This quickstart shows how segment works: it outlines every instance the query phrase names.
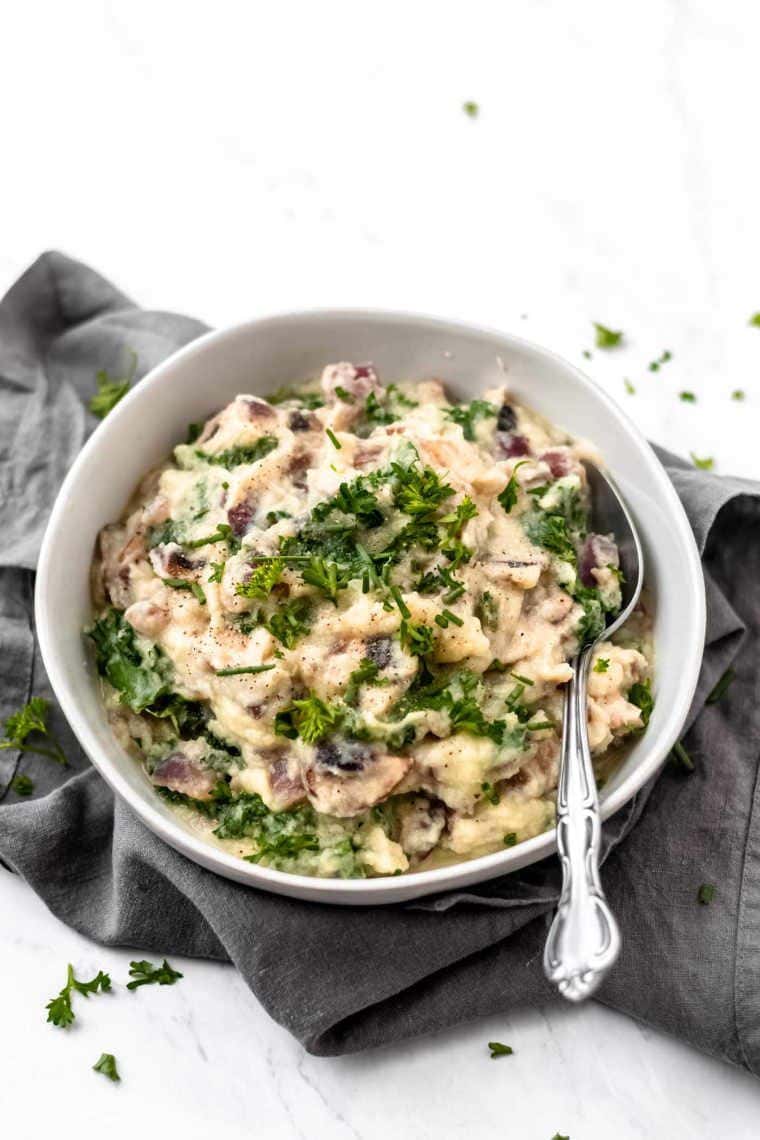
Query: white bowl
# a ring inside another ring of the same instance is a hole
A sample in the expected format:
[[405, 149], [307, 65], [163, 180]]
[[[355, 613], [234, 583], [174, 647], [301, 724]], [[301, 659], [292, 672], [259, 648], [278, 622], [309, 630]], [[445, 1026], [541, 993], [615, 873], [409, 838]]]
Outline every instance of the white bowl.
[[437, 870], [372, 880], [322, 880], [279, 872], [237, 859], [191, 833], [152, 788], [138, 764], [115, 742], [99, 696], [98, 683], [81, 631], [91, 618], [89, 571], [96, 536], [103, 525], [118, 518], [141, 475], [164, 458], [185, 435], [188, 422], [203, 420], [239, 393], [264, 394], [282, 385], [315, 375], [328, 362], [340, 360], [374, 361], [382, 379], [440, 377], [454, 394], [468, 400], [506, 377], [516, 396], [573, 434], [592, 440], [602, 452], [637, 521], [645, 550], [647, 582], [655, 605], [656, 703], [648, 730], [635, 743], [601, 795], [604, 818], [619, 810], [656, 771], [679, 736], [696, 686], [704, 643], [705, 605], [701, 565], [689, 523], [667, 475], [644, 438], [606, 394], [576, 368], [551, 353], [515, 337], [460, 324], [413, 315], [352, 310], [307, 312], [268, 317], [201, 337], [156, 368], [123, 399], [91, 437], [66, 477], [53, 509], [41, 551], [36, 588], [36, 627], [45, 665], [61, 707], [93, 764], [150, 829], [187, 857], [228, 878], [277, 893], [332, 903], [375, 904], [407, 899], [489, 879], [540, 860], [557, 848], [554, 830], [503, 851]]

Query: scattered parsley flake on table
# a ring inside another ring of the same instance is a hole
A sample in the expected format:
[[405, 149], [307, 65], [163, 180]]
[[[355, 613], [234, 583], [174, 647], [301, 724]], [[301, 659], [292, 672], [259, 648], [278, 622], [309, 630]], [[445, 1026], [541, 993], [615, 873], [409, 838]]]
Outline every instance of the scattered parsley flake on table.
[[701, 458], [696, 456], [694, 452], [689, 452], [693, 463], [696, 468], [701, 470], [710, 471], [714, 468], [714, 457], [707, 457]]
[[720, 701], [735, 678], [735, 673], [734, 669], [730, 668], [724, 672], [707, 697], [705, 703], [709, 705], [717, 703]]
[[34, 784], [31, 778], [25, 774], [18, 774], [13, 780], [11, 784], [12, 789], [20, 796], [27, 796], [32, 794], [34, 790]]
[[119, 1082], [121, 1079], [117, 1069], [116, 1060], [113, 1054], [107, 1053], [103, 1053], [99, 1059], [93, 1067], [93, 1070], [101, 1073], [113, 1082]]
[[740, 389], [734, 389], [731, 394], [731, 399], [735, 401], [743, 401], [745, 398], [745, 394], [744, 390]]
[[694, 761], [681, 742], [679, 740], [673, 747], [671, 755], [671, 764], [677, 770], [683, 773], [692, 773], [695, 769]]
[[629, 379], [625, 378], [623, 382], [625, 390], [629, 395], [634, 395], [636, 391], [635, 387]]
[[150, 961], [144, 960], [130, 962], [129, 976], [134, 980], [127, 983], [126, 989], [135, 990], [141, 986], [150, 984], [173, 985], [178, 979], [182, 978], [183, 974], [173, 969], [165, 958], [160, 966], [154, 966]]
[[698, 892], [698, 902], [702, 905], [707, 905], [713, 901], [716, 895], [717, 891], [716, 887], [712, 884], [704, 883], [700, 885]]
[[760, 328], [760, 312], [756, 312], [749, 318], [748, 324], [751, 326]]
[[672, 353], [668, 350], [664, 350], [659, 358], [650, 362], [649, 367], [649, 371], [657, 373], [662, 365], [669, 362], [672, 358]]
[[[33, 697], [27, 704], [7, 718], [4, 723], [4, 737], [0, 742], [0, 749], [15, 749], [22, 752], [28, 752], [48, 757], [64, 766], [68, 765], [67, 760], [59, 743], [49, 731], [47, 722], [49, 713], [50, 704], [45, 698]], [[35, 734], [46, 737], [50, 743], [50, 748], [28, 743], [28, 738]]]
[[511, 1046], [506, 1045], [496, 1041], [488, 1042], [488, 1044], [490, 1051], [490, 1057], [493, 1059], [502, 1056], [512, 1055], [514, 1051]]
[[67, 968], [67, 979], [66, 983], [57, 996], [49, 1001], [46, 1006], [48, 1012], [47, 1021], [59, 1027], [67, 1028], [75, 1019], [71, 1001], [72, 992], [77, 992], [85, 997], [98, 992], [104, 993], [111, 991], [111, 983], [110, 976], [100, 970], [93, 979], [88, 982], [79, 981], [75, 976], [73, 967], [70, 963]]
[[469, 118], [477, 118], [479, 111], [479, 103], [472, 101], [465, 101], [462, 106], [463, 111]]
[[618, 330], [613, 330], [597, 322], [593, 322], [593, 326], [596, 334], [596, 347], [602, 349], [610, 349], [622, 345], [624, 335], [622, 331]]
[[97, 371], [96, 378], [98, 392], [90, 398], [89, 409], [99, 419], [103, 420], [129, 390], [136, 374], [137, 362], [137, 355], [131, 351], [131, 362], [126, 376], [120, 379], [111, 377], [106, 370]]
[[697, 397], [693, 392], [684, 390], [679, 393], [679, 398], [682, 402], [695, 403], [697, 402]]

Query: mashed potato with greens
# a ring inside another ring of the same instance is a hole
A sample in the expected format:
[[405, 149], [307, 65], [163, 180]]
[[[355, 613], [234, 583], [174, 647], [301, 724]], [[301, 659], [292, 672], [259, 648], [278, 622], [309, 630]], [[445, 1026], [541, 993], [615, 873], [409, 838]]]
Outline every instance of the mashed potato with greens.
[[[92, 574], [97, 617], [89, 631], [112, 723], [120, 741], [140, 759], [151, 782], [210, 840], [249, 860], [289, 872], [342, 877], [398, 874], [509, 847], [553, 826], [563, 687], [580, 642], [598, 635], [621, 602], [615, 538], [588, 533], [589, 502], [580, 446], [498, 388], [467, 404], [451, 402], [437, 379], [382, 387], [372, 366], [343, 363], [325, 367], [320, 386], [280, 392], [266, 400], [242, 394], [175, 448], [173, 460], [145, 477], [123, 521], [103, 529]], [[645, 617], [639, 613], [620, 638], [598, 644], [590, 674], [589, 721], [592, 750], [598, 759], [645, 726], [651, 704]]]

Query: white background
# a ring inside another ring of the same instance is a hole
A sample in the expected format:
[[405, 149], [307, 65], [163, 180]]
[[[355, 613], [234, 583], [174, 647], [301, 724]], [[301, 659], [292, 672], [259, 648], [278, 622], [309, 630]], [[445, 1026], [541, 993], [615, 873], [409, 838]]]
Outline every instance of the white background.
[[[87, 3], [28, 0], [4, 5], [0, 73], [2, 124], [0, 287], [5, 288], [41, 250], [52, 246], [90, 262], [145, 306], [185, 311], [216, 325], [287, 308], [346, 304], [415, 309], [470, 320], [526, 335], [581, 363], [596, 320], [625, 331], [627, 348], [594, 356], [586, 368], [653, 438], [681, 452], [715, 457], [719, 472], [759, 475], [760, 333], [747, 320], [760, 306], [760, 167], [758, 136], [760, 7], [752, 0], [643, 0], [627, 5], [591, 0], [346, 2]], [[24, 885], [0, 871], [1, 1077], [3, 1122], [13, 1137], [128, 1136], [350, 1138], [469, 1136], [548, 1140], [558, 1131], [575, 1139], [747, 1140], [760, 1134], [760, 1087], [755, 1080], [597, 1006], [530, 1010], [357, 1058], [313, 1059], [271, 1022], [231, 968], [188, 962], [178, 986], [91, 999], [69, 1034], [44, 1025], [44, 1003], [63, 983], [66, 962], [124, 980], [130, 953], [104, 951], [58, 925]], [[115, 1088], [89, 1069], [103, 1049], [118, 1054], [124, 1082]], [[492, 1037], [512, 1044], [515, 1056], [490, 1062], [485, 1046]], [[654, 374], [646, 366], [666, 347], [674, 360]], [[480, 103], [478, 119], [462, 113], [465, 99]], [[679, 401], [681, 389], [696, 393], [696, 405]]]

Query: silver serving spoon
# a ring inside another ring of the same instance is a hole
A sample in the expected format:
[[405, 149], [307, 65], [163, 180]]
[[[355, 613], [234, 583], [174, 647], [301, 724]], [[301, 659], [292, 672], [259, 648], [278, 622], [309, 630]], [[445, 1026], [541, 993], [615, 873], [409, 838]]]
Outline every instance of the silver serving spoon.
[[577, 1003], [593, 993], [617, 958], [621, 943], [618, 926], [605, 898], [599, 876], [601, 827], [596, 785], [587, 736], [587, 682], [590, 659], [596, 642], [613, 634], [629, 618], [638, 601], [642, 586], [644, 565], [641, 544], [632, 519], [611, 479], [588, 460], [584, 462], [591, 494], [592, 531], [599, 534], [615, 534], [623, 575], [621, 612], [595, 641], [585, 644], [571, 663], [574, 677], [566, 685], [557, 805], [557, 844], [563, 872], [563, 883], [558, 907], [548, 935], [544, 953], [544, 972], [566, 998]]

